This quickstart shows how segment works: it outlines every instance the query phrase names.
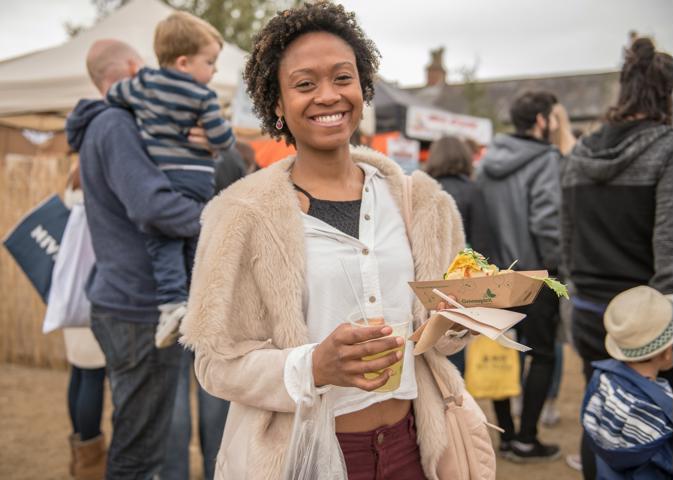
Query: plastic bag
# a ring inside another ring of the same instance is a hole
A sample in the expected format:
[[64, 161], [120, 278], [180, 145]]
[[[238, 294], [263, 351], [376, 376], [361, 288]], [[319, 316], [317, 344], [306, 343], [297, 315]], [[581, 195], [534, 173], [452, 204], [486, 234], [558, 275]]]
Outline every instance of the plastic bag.
[[301, 382], [304, 388], [297, 402], [289, 448], [286, 453], [283, 477], [286, 480], [347, 480], [346, 466], [335, 431], [335, 423], [332, 398], [329, 391], [320, 395], [314, 385], [311, 361], [301, 366], [300, 376]]
[[57, 329], [67, 327], [88, 327], [90, 323], [90, 303], [86, 297], [84, 289], [85, 285], [95, 261], [94, 253], [83, 204], [75, 204], [72, 209], [62, 237], [58, 255], [54, 265], [43, 328], [45, 334]]
[[484, 398], [497, 400], [519, 395], [521, 391], [520, 374], [520, 360], [518, 351], [505, 347], [481, 335], [473, 340], [467, 347], [466, 358], [465, 384], [468, 391], [476, 398]]

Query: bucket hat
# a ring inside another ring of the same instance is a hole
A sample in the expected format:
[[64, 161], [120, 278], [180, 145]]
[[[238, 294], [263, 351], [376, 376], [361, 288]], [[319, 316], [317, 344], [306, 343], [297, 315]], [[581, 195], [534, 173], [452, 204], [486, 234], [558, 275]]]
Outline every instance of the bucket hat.
[[605, 341], [606, 348], [611, 357], [621, 361], [634, 362], [646, 360], [655, 356], [673, 344], [673, 304], [666, 297], [656, 290], [647, 286], [639, 286], [625, 291], [617, 295], [609, 304], [604, 315], [604, 323], [607, 333]]

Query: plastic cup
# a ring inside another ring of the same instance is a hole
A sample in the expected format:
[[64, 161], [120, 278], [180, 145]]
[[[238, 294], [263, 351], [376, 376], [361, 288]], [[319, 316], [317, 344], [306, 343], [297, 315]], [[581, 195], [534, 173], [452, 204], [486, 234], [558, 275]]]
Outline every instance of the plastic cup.
[[376, 392], [390, 392], [399, 388], [403, 369], [405, 345], [412, 317], [409, 312], [401, 309], [387, 308], [383, 308], [383, 317], [371, 317], [365, 322], [360, 311], [354, 313], [349, 316], [350, 323], [355, 327], [390, 326], [393, 331], [389, 336], [397, 336], [405, 338], [405, 344], [397, 348], [388, 350], [375, 354], [366, 356], [362, 358], [365, 361], [374, 360], [385, 356], [395, 351], [401, 351], [403, 355], [401, 359], [385, 369], [381, 370], [376, 370], [364, 374], [365, 379], [374, 379], [379, 377], [384, 371], [389, 369], [393, 372], [384, 385], [373, 391]]

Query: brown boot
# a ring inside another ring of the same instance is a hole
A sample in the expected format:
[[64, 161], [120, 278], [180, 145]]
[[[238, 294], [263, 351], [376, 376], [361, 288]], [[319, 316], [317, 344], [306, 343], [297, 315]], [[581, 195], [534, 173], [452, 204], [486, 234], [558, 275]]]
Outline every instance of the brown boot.
[[84, 441], [78, 440], [74, 440], [75, 460], [74, 476], [75, 480], [101, 480], [105, 477], [106, 461], [106, 452], [104, 435], [100, 435], [92, 439]]
[[70, 456], [69, 471], [70, 477], [74, 477], [75, 461], [76, 463], [75, 454], [75, 442], [80, 440], [80, 435], [77, 433], [73, 433], [68, 437], [70, 448]]

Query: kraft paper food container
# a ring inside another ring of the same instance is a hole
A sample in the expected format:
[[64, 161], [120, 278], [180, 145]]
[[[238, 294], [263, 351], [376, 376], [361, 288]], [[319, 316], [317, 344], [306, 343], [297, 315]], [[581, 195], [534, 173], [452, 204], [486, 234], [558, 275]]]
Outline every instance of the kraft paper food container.
[[538, 271], [514, 271], [491, 276], [430, 281], [408, 282], [412, 289], [427, 310], [434, 310], [439, 302], [443, 300], [431, 291], [435, 288], [448, 295], [453, 295], [459, 303], [466, 307], [512, 308], [531, 304], [537, 296], [543, 284], [543, 279], [548, 277], [548, 273], [545, 269]]

